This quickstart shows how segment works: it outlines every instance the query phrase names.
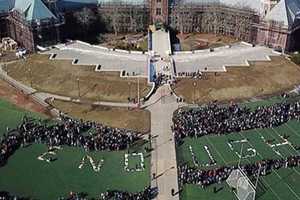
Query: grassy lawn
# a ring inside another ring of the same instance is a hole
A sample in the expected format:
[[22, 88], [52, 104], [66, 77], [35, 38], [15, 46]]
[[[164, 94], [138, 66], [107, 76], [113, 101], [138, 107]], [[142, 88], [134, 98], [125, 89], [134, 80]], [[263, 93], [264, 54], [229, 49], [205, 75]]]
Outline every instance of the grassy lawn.
[[[300, 83], [300, 68], [296, 64], [281, 57], [272, 57], [272, 62], [252, 62], [250, 67], [235, 67], [227, 68], [227, 73], [219, 73], [215, 76], [211, 73], [206, 74], [207, 79], [191, 79], [185, 78], [179, 79], [177, 84], [173, 88], [177, 94], [183, 97], [188, 102], [193, 102], [194, 98], [197, 103], [207, 103], [215, 100], [222, 101], [227, 101], [241, 99], [246, 99], [258, 96], [270, 95], [276, 93], [280, 93], [287, 90], [292, 89]], [[195, 96], [194, 93], [194, 82], [196, 82], [195, 91]]]
[[[127, 151], [117, 151], [111, 152], [107, 151], [99, 152], [85, 152], [82, 148], [78, 148], [63, 146], [61, 150], [57, 150], [55, 155], [56, 161], [50, 163], [36, 159], [38, 156], [47, 151], [47, 146], [40, 144], [34, 144], [28, 147], [18, 149], [9, 159], [6, 165], [0, 168], [0, 191], [4, 190], [20, 196], [31, 197], [35, 199], [51, 200], [56, 199], [61, 196], [67, 196], [70, 191], [77, 192], [85, 192], [91, 197], [95, 197], [108, 189], [115, 189], [133, 192], [141, 191], [150, 184], [150, 154], [145, 152], [144, 147], [150, 144], [139, 143], [130, 148], [129, 152], [143, 152], [145, 160], [145, 170], [140, 172], [126, 172], [124, 169], [124, 156]], [[24, 114], [40, 117], [40, 115], [33, 114], [18, 108], [11, 104], [1, 100], [0, 103], [0, 135], [6, 132], [6, 125], [12, 128], [18, 125]], [[90, 162], [86, 161], [81, 170], [77, 168], [85, 155], [90, 155], [97, 164], [101, 159], [105, 160], [99, 172], [95, 172], [92, 168]]]
[[[127, 151], [113, 152], [91, 152], [87, 153], [83, 149], [67, 147], [63, 147], [63, 150], [57, 152], [57, 160], [51, 163], [38, 160], [37, 156], [47, 151], [46, 146], [36, 144], [29, 147], [19, 150], [11, 157], [6, 165], [0, 169], [0, 190], [4, 190], [9, 191], [14, 194], [33, 197], [39, 199], [56, 199], [61, 196], [67, 196], [70, 191], [77, 192], [84, 192], [88, 193], [89, 197], [95, 197], [108, 189], [115, 189], [134, 192], [140, 191], [150, 184], [149, 175], [150, 165], [150, 155], [145, 160], [146, 171], [138, 172], [126, 172], [124, 169], [124, 155]], [[91, 165], [87, 160], [82, 169], [77, 168], [85, 155], [89, 155], [97, 162], [103, 159], [103, 165], [98, 173], [92, 170]], [[140, 153], [144, 149], [140, 147]]]
[[134, 155], [130, 154], [128, 160], [129, 158], [128, 167], [130, 169], [137, 169], [141, 168], [141, 157], [138, 155]]
[[[38, 90], [71, 97], [78, 98], [79, 91], [78, 88], [78, 80], [79, 78], [80, 98], [83, 99], [87, 99], [95, 101], [127, 102], [129, 96], [133, 98], [137, 97], [137, 87], [138, 89], [137, 79], [132, 79], [120, 78], [120, 73], [116, 72], [94, 72], [94, 66], [75, 66], [71, 64], [71, 61], [55, 60], [49, 60], [47, 55], [33, 54], [25, 61], [21, 61], [8, 65], [8, 74], [17, 80]], [[150, 89], [145, 78], [140, 78], [140, 85], [141, 97], [145, 96]]]
[[[291, 121], [287, 123], [273, 129], [264, 129], [250, 130], [238, 133], [232, 133], [227, 135], [215, 136], [206, 136], [199, 138], [185, 138], [184, 143], [177, 148], [177, 156], [178, 164], [182, 164], [188, 162], [190, 166], [194, 166], [189, 148], [191, 146], [196, 155], [202, 163], [208, 163], [209, 159], [205, 150], [203, 146], [208, 146], [218, 166], [229, 165], [235, 165], [238, 163], [239, 159], [235, 152], [240, 153], [241, 149], [241, 143], [236, 143], [232, 145], [233, 149], [232, 151], [227, 143], [231, 140], [236, 141], [240, 141], [244, 139], [248, 139], [248, 142], [243, 142], [243, 154], [244, 156], [252, 154], [252, 152], [245, 150], [248, 148], [252, 148], [256, 150], [256, 155], [248, 159], [241, 159], [242, 163], [247, 163], [249, 159], [252, 162], [264, 159], [281, 158], [280, 156], [276, 154], [274, 150], [265, 143], [261, 137], [263, 136], [266, 140], [270, 140], [275, 139], [274, 143], [281, 143], [282, 141], [280, 135], [288, 134], [289, 136], [288, 140], [293, 144], [300, 145], [300, 133], [297, 131], [300, 130], [300, 123], [296, 121]], [[283, 157], [287, 157], [293, 155], [298, 155], [298, 152], [289, 145], [284, 145], [275, 149], [280, 152]]]
[[[202, 169], [217, 168], [215, 167], [237, 165], [241, 160], [241, 164], [246, 164], [265, 159], [279, 159], [288, 157], [294, 155], [299, 155], [299, 152], [291, 145], [300, 146], [300, 122], [294, 120], [275, 128], [249, 130], [237, 133], [233, 133], [226, 135], [216, 135], [206, 136], [199, 138], [185, 138], [184, 143], [176, 148], [177, 158], [178, 165], [185, 163], [192, 167], [197, 167]], [[300, 167], [277, 170], [266, 176], [260, 177], [257, 189], [257, 195], [258, 199], [265, 200], [276, 199], [280, 200], [291, 199], [299, 199], [300, 193], [298, 185], [300, 184]], [[214, 200], [229, 199], [236, 199], [229, 188], [224, 181], [222, 184], [215, 184], [206, 188], [202, 188], [196, 185], [185, 185], [180, 194], [181, 200], [198, 199], [210, 199]], [[260, 105], [269, 105], [282, 101], [281, 97], [274, 97], [270, 99], [246, 104], [245, 105], [254, 108]], [[265, 142], [272, 139], [272, 144], [284, 143], [282, 137], [285, 134], [289, 136], [287, 139], [291, 144], [286, 144], [272, 148]], [[213, 166], [203, 166], [211, 161], [206, 150], [205, 146], [208, 148], [213, 158], [217, 163]], [[201, 166], [194, 162], [191, 152], [191, 147], [196, 159], [200, 162]], [[216, 193], [212, 192], [215, 186], [221, 190]], [[237, 155], [241, 153], [242, 142], [243, 144], [242, 159]], [[255, 177], [250, 177], [254, 183]], [[292, 98], [286, 100], [289, 101], [295, 100]]]
[[14, 105], [4, 100], [0, 99], [0, 136], [4, 133], [6, 132], [6, 128], [15, 128], [21, 121], [24, 115], [31, 116], [37, 118], [46, 118], [46, 116], [42, 114], [34, 113], [33, 113], [17, 107]]
[[137, 110], [139, 109], [130, 110], [127, 108], [123, 108], [103, 106], [96, 106], [85, 104], [78, 104], [74, 103], [55, 100], [52, 105], [57, 108], [63, 112], [76, 118], [84, 119], [86, 120], [97, 121], [103, 124], [114, 127], [123, 128], [134, 130], [146, 133], [150, 131], [150, 112], [146, 110]]
[[[256, 198], [259, 200], [276, 200], [274, 199], [281, 200], [292, 199], [294, 200], [299, 199], [300, 194], [299, 187], [300, 177], [297, 171], [300, 171], [300, 167], [293, 169], [283, 169], [277, 170], [277, 174], [273, 173], [263, 177], [260, 177], [257, 188], [256, 193]], [[214, 185], [204, 188], [194, 185], [185, 185], [184, 188], [180, 194], [180, 199], [183, 200], [199, 199], [220, 200], [224, 200], [237, 199], [230, 189], [227, 184], [223, 182], [224, 183]], [[216, 193], [213, 193], [213, 186], [220, 190]]]

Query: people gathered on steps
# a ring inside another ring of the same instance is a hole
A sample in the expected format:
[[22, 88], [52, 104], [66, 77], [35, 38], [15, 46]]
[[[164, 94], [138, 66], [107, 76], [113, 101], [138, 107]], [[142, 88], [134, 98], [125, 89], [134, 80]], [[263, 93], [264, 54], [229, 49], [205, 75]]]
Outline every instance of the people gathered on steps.
[[[205, 187], [216, 183], [220, 183], [228, 178], [230, 174], [233, 170], [238, 168], [238, 166], [223, 166], [213, 169], [203, 170], [195, 167], [191, 167], [186, 164], [178, 166], [178, 180], [181, 187], [185, 184], [195, 184], [200, 186], [204, 188]], [[259, 161], [255, 163], [240, 165], [240, 167], [247, 176], [258, 176], [256, 175], [264, 176], [271, 173], [273, 170], [277, 170], [283, 168], [289, 168], [300, 167], [300, 156], [289, 156], [291, 157], [280, 159], [271, 159]]]
[[269, 128], [278, 126], [290, 120], [294, 119], [299, 120], [300, 118], [300, 102], [299, 101], [292, 103], [280, 103], [270, 106], [261, 106], [254, 110], [246, 107], [241, 107], [235, 104], [228, 106], [221, 106], [214, 103], [194, 109], [186, 109], [182, 108], [176, 111], [173, 117], [173, 124], [172, 128], [175, 139], [177, 143], [186, 137], [199, 137], [214, 134], [218, 135], [258, 128]]
[[[83, 148], [87, 151], [98, 151], [107, 150], [112, 151], [123, 150], [127, 148], [136, 141], [142, 139], [141, 134], [137, 132], [117, 128], [113, 128], [97, 123], [88, 121], [76, 120], [66, 116], [61, 116], [60, 121], [52, 124], [49, 124], [26, 117], [24, 117], [21, 124], [16, 129], [10, 130], [0, 138], [0, 166], [5, 164], [10, 155], [14, 154], [14, 151], [23, 146], [34, 143], [43, 143], [50, 147], [64, 145]], [[93, 134], [82, 134], [91, 129], [95, 130]]]

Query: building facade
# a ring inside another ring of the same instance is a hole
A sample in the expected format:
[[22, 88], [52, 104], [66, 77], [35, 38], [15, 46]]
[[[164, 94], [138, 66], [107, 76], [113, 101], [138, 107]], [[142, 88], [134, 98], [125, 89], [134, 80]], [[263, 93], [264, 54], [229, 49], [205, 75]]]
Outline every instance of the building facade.
[[[163, 24], [182, 33], [199, 32], [219, 34], [234, 37], [241, 40], [255, 44], [260, 44], [275, 48], [280, 48], [285, 51], [292, 51], [299, 48], [300, 8], [300, 0], [200, 0], [8, 0], [6, 1], [0, 1], [0, 36], [10, 36], [18, 42], [30, 50], [34, 50], [36, 45], [49, 45], [59, 41], [61, 34], [59, 26], [63, 23], [63, 16], [66, 11], [71, 12], [76, 12], [84, 7], [90, 7], [95, 8], [105, 23], [105, 29], [110, 32], [119, 33], [147, 31], [149, 25], [154, 24]], [[3, 2], [11, 2], [15, 2], [7, 6], [3, 6]]]
[[11, 1], [7, 0], [0, 3], [8, 3], [6, 5], [2, 4], [2, 8], [6, 8], [0, 12], [0, 23], [3, 25], [0, 30], [1, 32], [0, 37], [10, 37], [16, 41], [20, 45], [18, 46], [24, 47], [30, 51], [35, 51], [37, 45], [43, 46], [47, 46], [53, 44], [55, 44], [60, 41], [60, 33], [59, 29], [63, 21], [62, 19], [52, 13], [47, 7], [41, 0], [17, 0]]

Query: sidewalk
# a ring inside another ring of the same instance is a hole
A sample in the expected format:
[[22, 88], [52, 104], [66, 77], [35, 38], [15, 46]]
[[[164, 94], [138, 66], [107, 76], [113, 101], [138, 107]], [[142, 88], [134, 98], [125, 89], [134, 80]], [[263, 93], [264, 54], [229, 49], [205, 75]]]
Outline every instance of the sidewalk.
[[[171, 129], [173, 112], [177, 109], [179, 105], [176, 101], [176, 98], [172, 95], [170, 95], [169, 87], [166, 85], [160, 87], [150, 100], [155, 99], [151, 101], [160, 100], [156, 103], [149, 106], [148, 109], [151, 113], [151, 125], [152, 145], [154, 149], [151, 156], [151, 179], [154, 173], [155, 173], [156, 178], [151, 181], [151, 187], [158, 187], [159, 193], [156, 199], [159, 200], [179, 200], [178, 189], [178, 184], [177, 165], [176, 158], [175, 143]], [[171, 191], [173, 188], [176, 194], [177, 195], [171, 196]]]

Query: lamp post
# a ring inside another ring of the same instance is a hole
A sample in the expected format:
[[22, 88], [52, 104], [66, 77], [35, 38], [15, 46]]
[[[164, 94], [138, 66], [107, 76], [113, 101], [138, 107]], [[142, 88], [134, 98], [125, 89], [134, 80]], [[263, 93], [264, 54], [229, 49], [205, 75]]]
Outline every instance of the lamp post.
[[138, 92], [137, 90], [138, 94], [138, 103], [137, 101], [138, 104], [138, 108], [140, 105], [140, 81], [138, 76]]
[[131, 97], [131, 82], [128, 82], [128, 92], [129, 96], [128, 100], [130, 101]]
[[195, 93], [196, 85], [197, 85], [195, 81], [193, 83], [193, 102], [195, 105]]
[[80, 80], [81, 79], [77, 78], [77, 82], [78, 92], [78, 100], [80, 97]]
[[33, 85], [32, 76], [32, 72], [30, 67], [28, 71], [29, 71], [30, 85], [31, 88]]

